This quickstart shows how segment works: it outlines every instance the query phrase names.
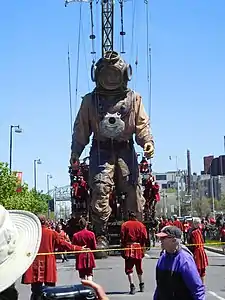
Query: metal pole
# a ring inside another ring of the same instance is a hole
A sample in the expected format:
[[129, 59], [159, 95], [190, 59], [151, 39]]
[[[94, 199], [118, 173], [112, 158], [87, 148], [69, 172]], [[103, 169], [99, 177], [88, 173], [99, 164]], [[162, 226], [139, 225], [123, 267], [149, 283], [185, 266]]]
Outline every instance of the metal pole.
[[167, 212], [166, 205], [165, 196], [165, 192], [163, 189], [162, 193], [163, 201], [163, 214], [165, 217]]
[[179, 173], [178, 162], [178, 158], [176, 155], [176, 173], [177, 189], [177, 193], [178, 209], [178, 216], [181, 217], [181, 204], [180, 197], [179, 182], [179, 176], [180, 178]]
[[37, 188], [37, 175], [36, 164], [37, 160], [34, 160], [34, 189], [36, 192]]
[[[49, 196], [49, 174], [47, 174], [47, 193]], [[48, 220], [50, 216], [49, 200], [48, 199]]]
[[53, 197], [54, 201], [54, 213], [55, 221], [57, 216], [56, 205], [56, 186], [54, 189], [54, 193]]
[[9, 152], [10, 150], [9, 157], [9, 165], [10, 173], [11, 175], [12, 169], [12, 137], [13, 127], [11, 124], [10, 129], [10, 137]]
[[47, 193], [49, 196], [49, 174], [47, 174]]
[[214, 190], [214, 186], [213, 177], [210, 178], [211, 184], [211, 189], [212, 203], [213, 216], [215, 219], [215, 203]]

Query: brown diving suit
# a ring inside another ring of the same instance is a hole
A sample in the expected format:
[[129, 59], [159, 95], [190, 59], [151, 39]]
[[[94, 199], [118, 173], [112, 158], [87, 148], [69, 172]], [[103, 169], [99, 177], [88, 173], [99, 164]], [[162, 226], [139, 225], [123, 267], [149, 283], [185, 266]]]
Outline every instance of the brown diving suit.
[[[147, 143], [151, 143], [154, 145], [149, 123], [149, 118], [144, 109], [141, 96], [133, 91], [129, 90], [123, 96], [118, 97], [114, 96], [103, 99], [103, 96], [98, 94], [94, 91], [84, 96], [76, 119], [74, 125], [71, 150], [79, 157], [87, 144], [92, 133], [94, 134], [90, 155], [90, 166], [89, 182], [92, 192], [92, 199], [91, 203], [93, 215], [92, 215], [94, 225], [104, 226], [107, 222], [111, 213], [111, 209], [109, 205], [109, 197], [114, 185], [115, 173], [117, 179], [116, 184], [121, 192], [125, 192], [127, 196], [124, 205], [125, 215], [128, 211], [135, 211], [138, 219], [142, 220], [142, 214], [145, 201], [141, 190], [138, 164], [133, 142], [133, 134], [135, 134], [136, 143], [142, 147]], [[113, 140], [101, 135], [100, 120], [109, 113], [112, 114], [120, 114], [125, 126], [123, 131], [118, 137]]]

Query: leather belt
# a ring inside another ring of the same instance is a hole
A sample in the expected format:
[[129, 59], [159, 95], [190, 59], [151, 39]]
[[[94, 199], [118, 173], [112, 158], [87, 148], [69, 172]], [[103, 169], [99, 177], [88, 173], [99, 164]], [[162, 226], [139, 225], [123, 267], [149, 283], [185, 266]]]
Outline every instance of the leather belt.
[[120, 141], [108, 139], [104, 141], [98, 141], [95, 139], [93, 139], [92, 143], [92, 147], [98, 147], [98, 146], [102, 149], [117, 149], [128, 148], [132, 148], [134, 143], [132, 139], [125, 141]]

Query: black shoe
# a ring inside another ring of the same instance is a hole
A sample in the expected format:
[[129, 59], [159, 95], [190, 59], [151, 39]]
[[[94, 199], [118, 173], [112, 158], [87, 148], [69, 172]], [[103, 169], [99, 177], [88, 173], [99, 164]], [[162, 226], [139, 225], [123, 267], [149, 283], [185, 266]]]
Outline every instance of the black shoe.
[[140, 292], [144, 292], [144, 283], [140, 283], [139, 285], [140, 289]]
[[130, 294], [133, 295], [135, 294], [136, 290], [134, 284], [131, 284], [130, 287]]

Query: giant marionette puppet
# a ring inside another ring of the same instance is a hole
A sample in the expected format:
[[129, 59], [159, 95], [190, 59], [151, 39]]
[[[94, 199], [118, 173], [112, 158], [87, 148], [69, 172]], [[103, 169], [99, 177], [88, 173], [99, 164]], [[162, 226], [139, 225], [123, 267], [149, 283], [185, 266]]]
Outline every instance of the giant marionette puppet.
[[154, 144], [149, 123], [149, 118], [144, 109], [141, 96], [128, 88], [127, 84], [131, 77], [132, 69], [116, 52], [111, 51], [105, 53], [92, 69], [92, 79], [96, 84], [95, 89], [84, 96], [77, 116], [74, 125], [71, 149], [71, 166], [77, 163], [82, 152], [87, 144], [92, 133], [93, 137], [90, 153], [89, 168], [89, 183], [91, 190], [91, 195], [92, 221], [97, 235], [105, 235], [106, 225], [111, 213], [111, 209], [109, 203], [109, 198], [115, 183], [126, 196], [124, 205], [125, 217], [128, 217], [128, 211], [135, 211], [138, 219], [142, 220], [143, 209], [145, 201], [141, 190], [138, 163], [134, 147], [133, 134], [137, 144], [143, 148], [145, 157], [149, 159], [154, 155]]

